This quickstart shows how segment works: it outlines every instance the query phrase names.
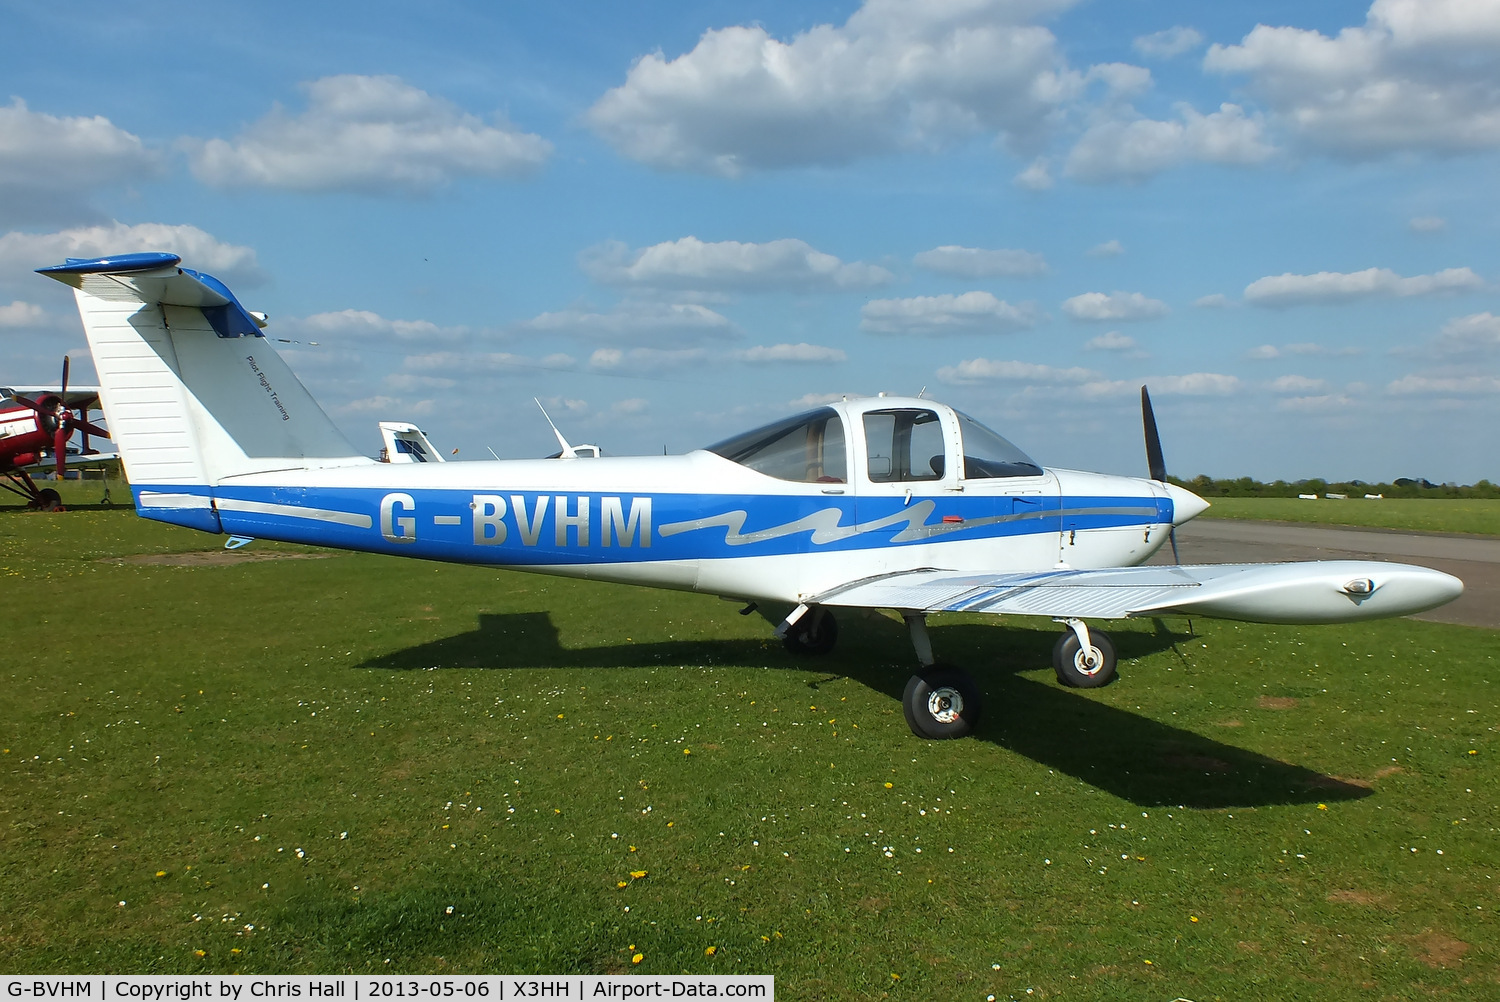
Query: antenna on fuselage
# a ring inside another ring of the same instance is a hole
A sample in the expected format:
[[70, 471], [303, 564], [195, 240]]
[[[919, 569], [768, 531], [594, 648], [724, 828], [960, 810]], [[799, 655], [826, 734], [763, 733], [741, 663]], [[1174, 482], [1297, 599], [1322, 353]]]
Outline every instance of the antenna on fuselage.
[[561, 453], [559, 458], [572, 459], [577, 458], [577, 453], [559, 430], [537, 398], [534, 399], [561, 446]]

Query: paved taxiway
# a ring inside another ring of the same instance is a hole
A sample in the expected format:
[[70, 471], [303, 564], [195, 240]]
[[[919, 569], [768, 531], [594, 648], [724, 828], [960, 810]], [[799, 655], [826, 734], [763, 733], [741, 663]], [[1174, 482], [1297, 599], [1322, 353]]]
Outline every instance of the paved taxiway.
[[[1414, 617], [1425, 620], [1500, 629], [1500, 538], [1346, 528], [1294, 523], [1198, 518], [1177, 528], [1178, 546], [1183, 563], [1224, 563], [1367, 558], [1426, 566], [1455, 575], [1465, 582], [1465, 594], [1450, 604]], [[1170, 547], [1159, 552], [1149, 563], [1172, 563]]]

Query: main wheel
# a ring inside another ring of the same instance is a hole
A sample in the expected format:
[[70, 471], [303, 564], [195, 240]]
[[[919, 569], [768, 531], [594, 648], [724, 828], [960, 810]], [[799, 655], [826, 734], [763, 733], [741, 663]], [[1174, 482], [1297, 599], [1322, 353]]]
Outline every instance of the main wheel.
[[925, 739], [947, 739], [964, 737], [971, 733], [979, 718], [981, 707], [981, 695], [973, 679], [967, 672], [952, 666], [935, 664], [912, 676], [906, 685], [903, 697], [903, 708], [908, 725], [914, 734]]
[[54, 512], [63, 510], [59, 493], [55, 489], [45, 488], [38, 492], [36, 505], [43, 512]]
[[838, 636], [838, 624], [832, 613], [821, 607], [809, 609], [788, 631], [782, 639], [786, 648], [793, 655], [816, 656], [825, 655], [832, 651], [836, 644]]
[[1075, 633], [1068, 629], [1059, 638], [1053, 650], [1053, 664], [1059, 682], [1067, 687], [1092, 688], [1106, 685], [1116, 674], [1117, 656], [1108, 635], [1098, 630], [1089, 630], [1091, 649], [1084, 651]]

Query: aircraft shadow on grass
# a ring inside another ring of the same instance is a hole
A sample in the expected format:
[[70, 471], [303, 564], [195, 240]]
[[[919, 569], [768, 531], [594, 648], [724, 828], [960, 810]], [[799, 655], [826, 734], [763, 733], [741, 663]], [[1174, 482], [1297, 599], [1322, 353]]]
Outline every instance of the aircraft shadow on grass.
[[[990, 742], [1137, 805], [1212, 808], [1270, 806], [1359, 799], [1372, 793], [1370, 789], [1110, 706], [1054, 684], [1049, 670], [1054, 633], [1009, 626], [958, 624], [932, 627], [935, 647], [971, 669], [984, 691], [986, 711], [971, 739]], [[602, 669], [687, 665], [760, 665], [825, 674], [811, 688], [846, 677], [888, 696], [899, 707], [911, 666], [892, 664], [892, 651], [907, 651], [905, 629], [875, 613], [848, 623], [839, 651], [817, 661], [795, 658], [759, 639], [694, 639], [624, 643], [577, 649], [564, 648], [548, 613], [481, 614], [477, 630], [407, 648], [365, 661], [359, 668], [392, 670], [581, 668]], [[1159, 622], [1155, 634], [1119, 632], [1113, 636], [1121, 662], [1172, 649], [1176, 637]], [[1021, 673], [1047, 669], [1045, 682]]]

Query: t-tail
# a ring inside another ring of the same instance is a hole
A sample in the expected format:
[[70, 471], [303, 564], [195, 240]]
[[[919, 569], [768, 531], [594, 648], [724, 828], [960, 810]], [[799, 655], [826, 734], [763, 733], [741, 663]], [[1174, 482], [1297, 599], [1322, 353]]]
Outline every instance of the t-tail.
[[264, 318], [248, 312], [222, 282], [207, 274], [180, 267], [180, 257], [163, 253], [140, 253], [74, 260], [38, 271], [73, 288], [98, 375], [102, 404], [142, 516], [213, 532], [222, 532], [213, 489], [251, 474], [373, 464], [373, 459], [359, 455], [263, 336]]

